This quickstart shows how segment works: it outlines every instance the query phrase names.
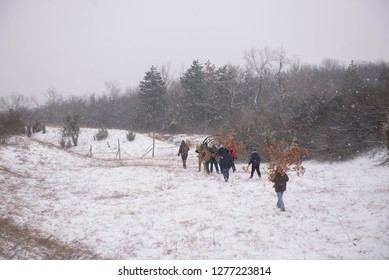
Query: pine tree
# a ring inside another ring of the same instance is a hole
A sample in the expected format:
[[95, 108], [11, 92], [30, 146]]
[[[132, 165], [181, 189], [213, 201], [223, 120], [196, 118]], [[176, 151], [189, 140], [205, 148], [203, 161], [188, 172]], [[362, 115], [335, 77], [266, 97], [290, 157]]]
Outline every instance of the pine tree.
[[[80, 127], [78, 122], [79, 118], [79, 116], [77, 115], [72, 116], [68, 115], [65, 120], [65, 123], [63, 127], [62, 134], [63, 134], [62, 137], [71, 137], [72, 141], [74, 146], [77, 146], [78, 142], [78, 139], [80, 131]], [[70, 140], [67, 142], [70, 143]]]
[[206, 112], [206, 120], [209, 126], [214, 127], [218, 127], [220, 124], [221, 114], [220, 109], [220, 94], [218, 82], [219, 76], [219, 69], [215, 69], [217, 68], [209, 61], [205, 64], [204, 77], [204, 86], [205, 84], [204, 99], [208, 105], [203, 108]]
[[208, 110], [207, 114], [209, 126], [215, 128], [226, 125], [226, 128], [231, 126], [230, 119], [232, 112], [233, 114], [234, 100], [237, 93], [233, 70], [231, 71], [232, 67], [228, 67], [227, 65], [217, 68], [209, 62], [206, 63], [204, 74], [205, 72], [206, 95], [208, 106], [206, 107]]
[[346, 71], [344, 79], [342, 86], [342, 92], [343, 94], [350, 93], [355, 93], [360, 91], [363, 87], [363, 83], [361, 78], [359, 74], [358, 68], [356, 64], [355, 65], [353, 60], [352, 60]]
[[205, 94], [205, 77], [203, 69], [203, 65], [197, 60], [194, 60], [190, 68], [185, 72], [181, 78], [181, 84], [185, 91], [185, 97], [186, 117], [189, 123], [193, 124], [198, 123], [203, 123], [206, 119], [206, 106], [208, 106]]
[[157, 71], [156, 67], [152, 66], [145, 76], [143, 81], [140, 82], [140, 93], [139, 93], [141, 108], [141, 115], [144, 115], [146, 128], [149, 129], [153, 129], [160, 128], [162, 124], [163, 120], [164, 110], [165, 107], [164, 96], [166, 92], [166, 86], [162, 78], [161, 74]]

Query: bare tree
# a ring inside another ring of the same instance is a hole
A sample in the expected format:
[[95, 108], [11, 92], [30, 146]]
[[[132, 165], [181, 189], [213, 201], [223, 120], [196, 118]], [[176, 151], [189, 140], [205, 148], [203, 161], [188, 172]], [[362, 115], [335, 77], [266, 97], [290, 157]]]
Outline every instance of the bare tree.
[[56, 122], [60, 120], [58, 114], [59, 109], [60, 105], [63, 100], [61, 95], [57, 89], [53, 86], [52, 85], [45, 91], [44, 96], [45, 96], [47, 100], [45, 105], [46, 109], [45, 116], [46, 117], [45, 121], [54, 122]]
[[299, 72], [301, 68], [301, 64], [300, 59], [298, 56], [294, 56], [291, 60], [290, 58], [290, 71], [293, 73], [297, 73]]
[[246, 63], [246, 69], [247, 73], [254, 77], [258, 81], [255, 83], [257, 88], [254, 92], [253, 102], [256, 105], [258, 101], [258, 98], [262, 92], [264, 82], [271, 68], [271, 57], [272, 57], [270, 49], [266, 47], [262, 49], [257, 49], [253, 48], [250, 50], [244, 52], [244, 59]]
[[169, 88], [170, 84], [172, 83], [173, 79], [171, 72], [171, 64], [170, 62], [167, 64], [165, 64], [160, 67], [160, 72], [163, 80], [167, 88]]
[[55, 105], [61, 102], [62, 101], [62, 97], [58, 90], [53, 86], [51, 85], [46, 91], [44, 94], [45, 98], [46, 97], [48, 105]]
[[118, 99], [119, 96], [121, 92], [121, 90], [116, 81], [109, 81], [104, 83], [108, 92], [109, 98], [110, 100], [114, 100]]
[[341, 64], [339, 60], [336, 59], [326, 58], [321, 61], [321, 63], [320, 67], [329, 72], [335, 72], [341, 69], [341, 70], [344, 69], [344, 65]]
[[0, 100], [0, 109], [9, 110], [14, 110], [18, 111], [25, 110], [32, 107], [34, 103], [34, 100], [23, 95], [17, 93], [13, 93], [13, 94], [7, 97], [1, 97]]
[[230, 110], [234, 110], [243, 105], [242, 89], [241, 89], [244, 82], [244, 71], [241, 70], [239, 66], [228, 65], [226, 75], [227, 79], [223, 82], [223, 86], [225, 90]]
[[285, 49], [281, 47], [272, 51], [271, 56], [271, 61], [270, 74], [269, 76], [272, 82], [276, 85], [278, 93], [280, 94], [284, 94], [285, 89], [284, 80], [284, 70], [285, 72], [287, 66], [290, 65], [290, 60], [287, 58]]

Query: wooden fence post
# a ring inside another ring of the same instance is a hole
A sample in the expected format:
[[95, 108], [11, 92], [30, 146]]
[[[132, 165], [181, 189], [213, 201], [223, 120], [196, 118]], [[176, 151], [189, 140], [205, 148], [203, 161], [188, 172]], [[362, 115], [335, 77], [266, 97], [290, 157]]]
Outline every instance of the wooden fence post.
[[118, 141], [118, 152], [119, 160], [121, 160], [121, 156], [120, 143], [119, 138]]
[[152, 158], [154, 158], [155, 143], [155, 135], [153, 131], [153, 139], [152, 154]]

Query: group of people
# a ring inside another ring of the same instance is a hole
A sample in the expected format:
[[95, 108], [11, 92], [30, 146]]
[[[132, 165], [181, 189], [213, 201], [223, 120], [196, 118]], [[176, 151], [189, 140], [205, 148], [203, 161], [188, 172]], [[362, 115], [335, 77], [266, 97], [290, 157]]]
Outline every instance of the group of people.
[[[204, 161], [205, 168], [207, 173], [212, 172], [214, 168], [217, 173], [219, 173], [219, 166], [221, 174], [222, 173], [225, 180], [227, 182], [229, 178], [229, 171], [232, 167], [234, 173], [236, 169], [234, 162], [237, 158], [237, 152], [236, 148], [232, 145], [225, 148], [222, 145], [219, 149], [214, 146], [212, 147], [204, 146], [203, 148], [202, 144], [200, 149], [196, 149], [199, 158], [199, 162]], [[181, 158], [183, 163], [183, 167], [186, 168], [186, 164], [188, 153], [190, 149], [188, 144], [182, 139], [179, 149], [178, 154]], [[200, 165], [199, 170], [200, 172]]]
[[[207, 167], [207, 172], [213, 172], [213, 167], [215, 167], [216, 172], [219, 173], [219, 166], [225, 182], [228, 182], [229, 178], [229, 172], [232, 167], [233, 172], [237, 171], [234, 163], [237, 158], [237, 149], [233, 146], [229, 146], [226, 148], [222, 147], [218, 149], [215, 147], [209, 148], [210, 154], [209, 158], [205, 163]], [[289, 179], [287, 174], [281, 169], [277, 167], [275, 176], [272, 182], [274, 183], [273, 187], [277, 195], [277, 206], [283, 213], [285, 210], [283, 199], [283, 194], [286, 190], [286, 185]], [[252, 165], [251, 166], [251, 173], [249, 178], [252, 179], [256, 171], [259, 178], [261, 178], [260, 165], [261, 160], [259, 152], [254, 148], [253, 148], [249, 159], [248, 166]], [[179, 148], [178, 156], [181, 156], [184, 168], [187, 168], [186, 164], [188, 153], [190, 149], [188, 145], [183, 139]]]
[[218, 150], [214, 156], [216, 162], [216, 157], [220, 157], [218, 163], [220, 167], [220, 170], [226, 183], [229, 179], [229, 171], [231, 167], [234, 173], [236, 170], [235, 163], [234, 163], [237, 158], [237, 152], [235, 148], [236, 147], [230, 146], [226, 148], [222, 147]]
[[[236, 169], [234, 162], [237, 158], [237, 152], [234, 146], [230, 146], [227, 150], [224, 150], [224, 153], [220, 153], [221, 155], [219, 162], [220, 167], [225, 180], [225, 182], [227, 182], [229, 177], [229, 169], [232, 167], [234, 173]], [[258, 177], [261, 178], [260, 167], [260, 156], [257, 150], [253, 149], [249, 159], [248, 166], [252, 165], [251, 166], [251, 174], [249, 178], [253, 178], [254, 174], [254, 172], [257, 172]]]

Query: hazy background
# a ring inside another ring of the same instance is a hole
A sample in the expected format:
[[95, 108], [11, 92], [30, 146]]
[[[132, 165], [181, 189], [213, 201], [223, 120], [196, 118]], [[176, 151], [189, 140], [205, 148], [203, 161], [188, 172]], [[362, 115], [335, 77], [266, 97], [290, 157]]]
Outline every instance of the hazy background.
[[242, 64], [243, 52], [251, 48], [283, 47], [290, 57], [298, 56], [302, 63], [318, 64], [325, 58], [338, 59], [348, 64], [352, 59], [370, 61], [389, 60], [389, 0], [327, 0], [323, 1], [285, 0], [274, 1], [256, 0], [165, 0], [106, 0], [0, 0], [0, 96], [7, 96], [14, 93], [30, 96], [41, 96], [52, 85], [64, 96], [104, 92], [106, 82], [114, 80], [121, 89], [137, 86], [152, 65], [159, 67], [170, 64], [172, 73], [179, 76], [196, 58], [201, 62], [209, 60], [217, 66], [228, 64]]

